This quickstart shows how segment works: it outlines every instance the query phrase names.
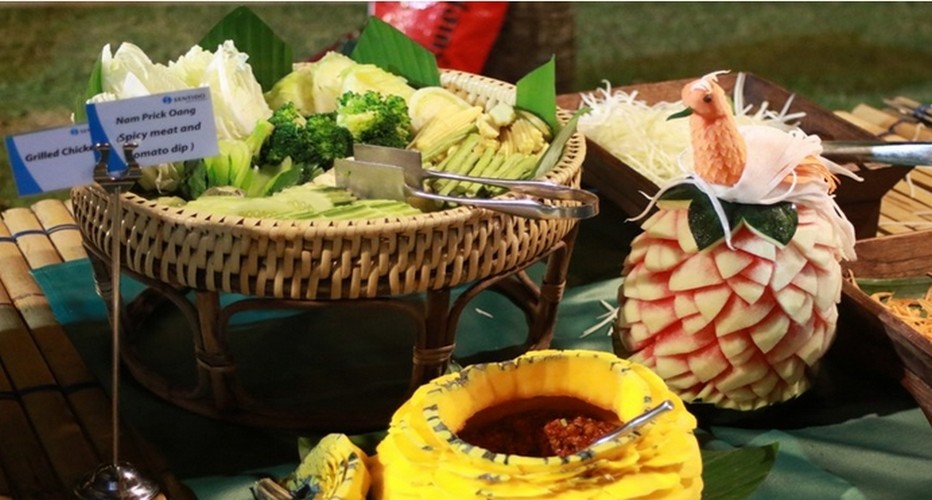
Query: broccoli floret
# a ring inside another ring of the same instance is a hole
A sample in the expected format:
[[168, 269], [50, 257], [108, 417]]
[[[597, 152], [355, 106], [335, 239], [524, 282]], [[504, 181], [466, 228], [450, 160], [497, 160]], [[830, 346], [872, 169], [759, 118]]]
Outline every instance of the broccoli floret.
[[188, 163], [181, 184], [181, 194], [188, 199], [194, 199], [202, 195], [209, 188], [219, 186], [231, 186], [241, 189], [249, 196], [265, 196], [289, 186], [305, 183], [332, 167], [335, 159], [346, 157], [351, 153], [353, 139], [349, 131], [337, 125], [335, 113], [315, 114], [304, 118], [290, 101], [276, 110], [268, 120], [260, 120], [250, 135], [242, 140], [220, 140], [219, 155]]
[[307, 120], [298, 112], [293, 103], [289, 102], [276, 109], [268, 120], [274, 128], [263, 146], [261, 153], [261, 158], [264, 164], [278, 165], [287, 157], [291, 156], [294, 161], [294, 154], [305, 149], [304, 128]]
[[324, 170], [329, 170], [333, 165], [335, 159], [348, 157], [352, 152], [353, 137], [349, 130], [337, 124], [336, 113], [319, 113], [308, 116], [305, 128], [305, 134], [308, 142], [315, 147], [307, 149], [307, 155], [303, 157], [292, 157], [297, 163], [316, 164]]
[[301, 114], [293, 102], [287, 102], [276, 109], [268, 120], [270, 122], [277, 128], [292, 125], [303, 127], [307, 120]]
[[337, 125], [335, 113], [313, 114], [307, 117], [302, 116], [293, 104], [289, 102], [276, 110], [268, 120], [275, 127], [263, 147], [261, 155], [261, 164], [279, 165], [288, 158], [304, 172], [299, 182], [306, 182], [321, 172], [331, 168], [336, 158], [342, 158], [351, 154], [352, 136], [348, 130]]
[[181, 194], [187, 199], [194, 199], [202, 195], [209, 188], [219, 186], [231, 186], [241, 189], [249, 196], [265, 196], [287, 187], [308, 182], [333, 166], [335, 159], [351, 155], [353, 139], [351, 133], [346, 129], [336, 124], [336, 113], [313, 114], [305, 118], [290, 101], [276, 110], [268, 120], [260, 120], [251, 134], [243, 140], [230, 140], [220, 141], [220, 155], [187, 163], [184, 177], [180, 183]]
[[382, 95], [374, 91], [367, 91], [361, 94], [350, 91], [342, 95], [338, 101], [336, 116], [336, 123], [350, 131], [355, 141], [363, 143], [400, 148], [406, 147], [412, 137], [411, 120], [409, 115], [406, 101], [402, 97], [394, 95]]

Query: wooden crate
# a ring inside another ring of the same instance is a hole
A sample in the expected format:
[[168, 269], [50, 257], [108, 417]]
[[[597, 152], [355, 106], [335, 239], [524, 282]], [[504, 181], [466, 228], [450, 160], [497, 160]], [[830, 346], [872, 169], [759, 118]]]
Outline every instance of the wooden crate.
[[[595, 188], [607, 199], [631, 216], [641, 213], [648, 203], [642, 192], [651, 195], [657, 192], [657, 186], [591, 140], [587, 140], [587, 155], [583, 164], [583, 184]], [[865, 179], [863, 183], [844, 179], [836, 194], [838, 203], [854, 226], [858, 238], [876, 237], [882, 197], [907, 174], [909, 168], [870, 164], [848, 164], [849, 168]], [[808, 133], [818, 135], [824, 140], [876, 140], [876, 136], [837, 116], [833, 113], [771, 82], [752, 74], [747, 74], [744, 87], [745, 102], [756, 106], [765, 101], [769, 104], [769, 109], [782, 109], [788, 99], [793, 98], [789, 113], [804, 112], [805, 116], [800, 121], [800, 127]], [[612, 88], [628, 92], [637, 91], [639, 99], [651, 104], [662, 101], [673, 102], [679, 100], [681, 89], [691, 80], [677, 80], [654, 83], [633, 85]], [[577, 109], [581, 101], [581, 93], [559, 95], [557, 104], [566, 109]], [[720, 75], [719, 82], [727, 93], [731, 93], [735, 87], [736, 74]]]
[[[932, 339], [925, 337], [890, 313], [858, 287], [850, 278], [843, 283], [843, 296], [839, 311], [839, 336], [850, 336], [841, 344], [848, 350], [847, 354], [865, 367], [897, 379], [914, 397], [932, 424]], [[898, 235], [867, 239], [857, 242], [858, 261], [845, 263], [846, 271], [854, 278], [899, 278], [923, 276], [932, 271], [932, 231], [919, 231]]]

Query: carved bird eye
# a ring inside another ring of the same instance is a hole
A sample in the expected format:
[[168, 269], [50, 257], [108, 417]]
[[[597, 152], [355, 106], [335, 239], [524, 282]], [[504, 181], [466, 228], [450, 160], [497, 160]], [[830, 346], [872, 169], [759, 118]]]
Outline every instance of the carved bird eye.
[[711, 95], [709, 94], [708, 94], [703, 97], [703, 101], [706, 103], [711, 103], [713, 99]]

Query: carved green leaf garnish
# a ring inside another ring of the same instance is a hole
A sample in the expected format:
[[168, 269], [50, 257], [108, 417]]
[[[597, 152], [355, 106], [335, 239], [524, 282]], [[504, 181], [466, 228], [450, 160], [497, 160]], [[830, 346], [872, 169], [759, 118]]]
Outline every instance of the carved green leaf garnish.
[[[694, 187], [696, 193], [688, 210], [688, 218], [690, 229], [700, 251], [714, 244], [724, 238], [724, 229], [707, 195]], [[722, 201], [721, 204], [732, 231], [736, 226], [735, 222], [736, 207], [731, 203]]]
[[660, 198], [666, 200], [692, 200], [696, 197], [696, 193], [701, 194], [696, 187], [690, 184], [678, 184], [667, 190]]
[[[788, 202], [782, 202], [771, 205], [760, 205], [736, 203], [719, 200], [732, 232], [742, 223], [748, 225], [753, 231], [770, 240], [781, 245], [787, 245], [794, 235], [798, 224], [798, 214], [794, 205]], [[662, 195], [660, 199], [677, 200], [691, 200], [688, 211], [688, 220], [691, 232], [700, 250], [709, 247], [724, 238], [724, 229], [707, 195], [692, 184], [683, 184], [672, 188]]]
[[741, 205], [739, 209], [739, 219], [744, 221], [747, 225], [763, 236], [781, 245], [787, 245], [794, 235], [798, 224], [798, 213], [793, 204], [786, 202], [782, 202], [772, 205]]

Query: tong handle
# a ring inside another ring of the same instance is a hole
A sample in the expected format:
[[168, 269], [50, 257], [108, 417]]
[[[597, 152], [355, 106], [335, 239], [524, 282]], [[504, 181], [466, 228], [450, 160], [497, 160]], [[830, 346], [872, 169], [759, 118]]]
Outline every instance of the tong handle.
[[591, 202], [592, 194], [584, 190], [561, 185], [545, 181], [523, 180], [513, 180], [496, 178], [467, 176], [440, 171], [425, 170], [425, 176], [430, 177], [441, 178], [482, 184], [506, 188], [514, 192], [550, 199], [586, 202]]
[[543, 181], [512, 180], [482, 177], [473, 177], [437, 171], [425, 171], [425, 177], [431, 177], [485, 184], [505, 188], [511, 192], [553, 200], [574, 201], [582, 204], [574, 206], [553, 206], [526, 199], [511, 200], [471, 198], [441, 195], [411, 188], [411, 193], [416, 196], [434, 200], [481, 207], [524, 217], [545, 219], [564, 218], [583, 219], [590, 218], [598, 214], [598, 196], [585, 190]]
[[823, 143], [823, 156], [835, 160], [852, 160], [869, 161], [903, 166], [932, 165], [932, 142], [887, 142], [865, 141], [829, 141]]
[[416, 189], [409, 186], [406, 189], [410, 195], [426, 199], [484, 208], [513, 215], [534, 219], [559, 219], [563, 218], [578, 219], [585, 219], [590, 218], [598, 214], [598, 197], [592, 194], [584, 191], [583, 192], [592, 197], [582, 205], [568, 206], [554, 206], [527, 199], [490, 199], [447, 196]]

